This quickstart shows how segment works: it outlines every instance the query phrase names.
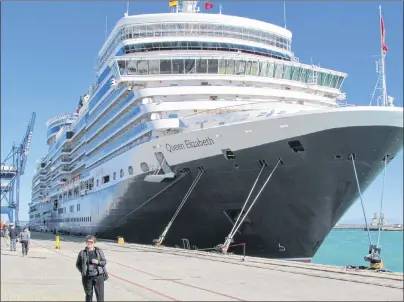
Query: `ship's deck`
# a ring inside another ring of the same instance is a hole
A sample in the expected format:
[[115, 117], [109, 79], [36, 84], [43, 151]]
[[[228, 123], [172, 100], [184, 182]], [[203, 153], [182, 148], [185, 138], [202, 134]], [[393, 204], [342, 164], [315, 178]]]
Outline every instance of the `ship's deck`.
[[[347, 271], [341, 268], [321, 265], [296, 263], [247, 257], [243, 263], [240, 256], [222, 256], [200, 252], [168, 248], [160, 248], [130, 244], [119, 245], [109, 241], [103, 240], [97, 243], [105, 252], [110, 279], [105, 283], [105, 300], [123, 301], [192, 300], [227, 300], [231, 301], [274, 300], [402, 300], [403, 274]], [[54, 236], [48, 233], [31, 232], [32, 240], [29, 256], [22, 258], [21, 245], [17, 244], [18, 252], [10, 252], [2, 242], [1, 253], [1, 301], [8, 301], [80, 301], [84, 299], [80, 275], [74, 266], [78, 252], [84, 247], [84, 238], [68, 236], [62, 236], [61, 249], [55, 250]]]

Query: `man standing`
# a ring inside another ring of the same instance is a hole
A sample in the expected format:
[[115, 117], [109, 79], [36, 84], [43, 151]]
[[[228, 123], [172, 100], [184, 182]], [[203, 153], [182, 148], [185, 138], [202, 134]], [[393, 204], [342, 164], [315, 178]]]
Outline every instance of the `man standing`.
[[11, 244], [10, 245], [10, 251], [16, 251], [16, 245], [18, 234], [16, 229], [13, 223], [10, 223], [10, 228], [9, 232]]
[[99, 248], [95, 246], [96, 240], [95, 236], [89, 235], [86, 239], [87, 247], [83, 250], [79, 252], [76, 263], [76, 267], [82, 276], [82, 282], [84, 290], [86, 297], [85, 296], [86, 301], [92, 301], [93, 295], [93, 288], [96, 295], [97, 301], [104, 301], [104, 281], [108, 279], [108, 274], [106, 268], [106, 260], [103, 251]]

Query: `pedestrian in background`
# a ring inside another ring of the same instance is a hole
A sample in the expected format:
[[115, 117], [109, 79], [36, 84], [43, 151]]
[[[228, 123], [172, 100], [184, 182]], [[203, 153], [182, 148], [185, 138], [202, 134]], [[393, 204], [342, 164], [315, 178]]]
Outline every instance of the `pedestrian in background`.
[[82, 282], [85, 294], [85, 301], [92, 301], [93, 295], [93, 289], [96, 295], [97, 301], [104, 301], [104, 283], [108, 278], [108, 274], [106, 268], [106, 264], [107, 262], [103, 252], [100, 248], [95, 246], [96, 242], [96, 236], [90, 235], [86, 239], [87, 246], [83, 250], [79, 252], [76, 263], [76, 267], [81, 274], [82, 278]]
[[7, 248], [10, 246], [10, 236], [9, 231], [7, 227], [4, 227], [3, 233], [4, 237], [4, 241]]
[[25, 227], [21, 233], [19, 235], [20, 242], [22, 246], [22, 253], [23, 257], [28, 254], [30, 238], [30, 234], [27, 228]]
[[10, 234], [10, 251], [16, 251], [16, 245], [18, 238], [18, 234], [16, 229], [13, 223], [10, 223], [9, 236]]

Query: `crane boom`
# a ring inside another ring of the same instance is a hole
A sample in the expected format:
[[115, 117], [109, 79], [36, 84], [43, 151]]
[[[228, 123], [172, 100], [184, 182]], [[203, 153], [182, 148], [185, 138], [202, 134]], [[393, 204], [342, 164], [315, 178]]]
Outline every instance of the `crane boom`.
[[27, 157], [29, 152], [32, 135], [35, 122], [36, 114], [34, 111], [31, 116], [31, 118], [28, 124], [26, 133], [23, 139], [21, 146], [20, 167], [20, 175], [24, 175], [25, 170], [26, 160]]

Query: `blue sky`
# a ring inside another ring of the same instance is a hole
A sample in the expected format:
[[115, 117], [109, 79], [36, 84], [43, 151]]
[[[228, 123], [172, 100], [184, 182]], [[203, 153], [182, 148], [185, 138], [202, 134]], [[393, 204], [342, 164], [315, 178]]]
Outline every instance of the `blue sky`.
[[[80, 97], [95, 79], [94, 68], [95, 59], [105, 37], [105, 17], [108, 16], [108, 33], [126, 11], [126, 2], [84, 2], [80, 1], [62, 2], [23, 2], [10, 1], [2, 3], [1, 18], [1, 158], [10, 150], [13, 141], [19, 142], [25, 132], [27, 123], [32, 111], [36, 112], [37, 116], [33, 139], [25, 174], [21, 182], [21, 202], [20, 219], [28, 219], [27, 204], [30, 200], [31, 182], [36, 161], [47, 152], [45, 121], [54, 115], [75, 110]], [[380, 36], [378, 2], [330, 2], [296, 2], [287, 2], [287, 26], [293, 33], [292, 49], [301, 62], [320, 64], [324, 67], [346, 72], [349, 76], [343, 86], [348, 102], [367, 106], [377, 78], [374, 61], [379, 54]], [[403, 63], [403, 3], [382, 1], [386, 32], [386, 43], [389, 49], [386, 61], [387, 83], [389, 94], [395, 97], [395, 104], [402, 107], [403, 85], [402, 67]], [[385, 191], [385, 212], [388, 222], [403, 222], [403, 153], [401, 152], [388, 167]], [[258, 19], [283, 26], [283, 2], [231, 2], [223, 1], [223, 13]], [[368, 218], [379, 209], [382, 180], [379, 176], [364, 195], [365, 205]], [[168, 1], [130, 2], [130, 14], [138, 14], [168, 12]], [[363, 218], [360, 204], [358, 200], [340, 221], [346, 223], [363, 223]], [[215, 5], [211, 12], [217, 12], [218, 1], [212, 1]]]

